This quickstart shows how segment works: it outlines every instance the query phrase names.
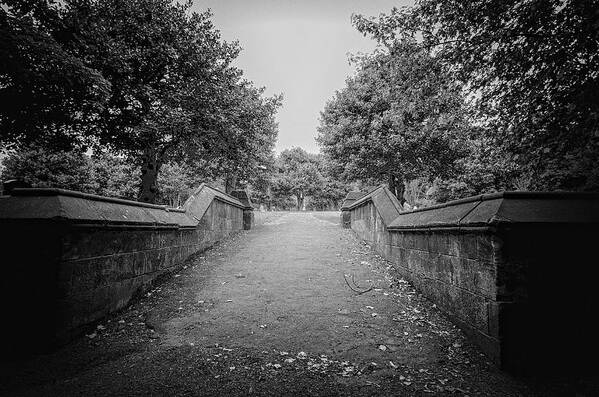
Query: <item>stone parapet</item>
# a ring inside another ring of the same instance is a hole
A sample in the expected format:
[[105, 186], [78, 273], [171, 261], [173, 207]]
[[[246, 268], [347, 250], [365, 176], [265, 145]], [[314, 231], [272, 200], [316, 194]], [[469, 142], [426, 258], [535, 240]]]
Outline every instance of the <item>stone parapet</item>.
[[[146, 289], [160, 276], [175, 271], [192, 255], [205, 249], [232, 233], [249, 228], [246, 221], [247, 206], [237, 198], [206, 185], [202, 184], [180, 209], [57, 189], [14, 189], [9, 196], [0, 196], [0, 253], [4, 267], [2, 282], [2, 310], [13, 325], [3, 328], [4, 341], [27, 340], [26, 347], [36, 350], [68, 341], [83, 330], [85, 326], [126, 305], [135, 294]], [[21, 345], [11, 343], [8, 350], [13, 347]]]
[[[392, 263], [398, 276], [406, 278], [424, 295], [432, 301], [466, 332], [495, 363], [508, 370], [524, 373], [551, 368], [563, 368], [563, 364], [576, 361], [576, 355], [597, 353], [597, 342], [591, 331], [591, 308], [597, 300], [593, 286], [597, 279], [595, 244], [599, 239], [599, 194], [508, 192], [479, 196], [427, 208], [404, 212], [388, 197], [392, 194], [382, 187], [345, 206], [349, 213], [351, 228]], [[573, 321], [558, 318], [566, 312]]]

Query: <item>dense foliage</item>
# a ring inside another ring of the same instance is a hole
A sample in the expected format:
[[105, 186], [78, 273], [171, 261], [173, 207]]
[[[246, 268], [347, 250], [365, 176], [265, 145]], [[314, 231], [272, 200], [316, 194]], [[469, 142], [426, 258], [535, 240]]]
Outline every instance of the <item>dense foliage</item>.
[[107, 196], [134, 199], [137, 194], [137, 187], [136, 183], [138, 171], [122, 158], [103, 153], [90, 156], [77, 150], [64, 151], [52, 151], [38, 147], [36, 148], [28, 148], [8, 154], [3, 160], [3, 168], [0, 177], [4, 180], [17, 178], [34, 187], [51, 187], [75, 190]]
[[322, 114], [318, 140], [324, 153], [342, 177], [347, 180], [352, 180], [369, 178], [387, 182], [392, 191], [403, 201], [405, 183], [416, 178], [436, 179], [452, 177], [455, 173], [458, 160], [464, 156], [470, 128], [465, 121], [464, 104], [458, 88], [435, 60], [412, 39], [394, 43], [393, 48], [385, 52], [380, 51], [360, 59], [357, 73], [348, 79], [345, 88], [337, 92], [333, 99], [328, 102]]
[[261, 179], [250, 182], [250, 189], [253, 199], [256, 203], [261, 204], [267, 209], [286, 210], [337, 210], [346, 193], [351, 190], [350, 186], [337, 180], [334, 175], [329, 173], [331, 167], [326, 164], [322, 155], [308, 153], [303, 149], [295, 147], [290, 149], [283, 150], [274, 160], [270, 168], [265, 169]]
[[428, 52], [470, 98], [471, 123], [479, 129], [478, 141], [470, 144], [474, 154], [463, 162], [463, 170], [456, 180], [444, 183], [468, 194], [506, 188], [596, 190], [599, 186], [599, 1], [525, 0], [458, 1], [419, 0], [414, 7], [393, 10], [377, 18], [354, 17], [354, 24], [362, 32], [375, 38], [391, 57], [397, 45], [409, 40], [418, 41], [419, 47]]
[[70, 0], [53, 2], [31, 0], [27, 1], [8, 1], [0, 11], [1, 54], [5, 60], [0, 65], [0, 98], [14, 98], [9, 106], [0, 110], [0, 143], [18, 148], [33, 144], [54, 150], [86, 149], [105, 150], [126, 158], [140, 169], [139, 199], [154, 202], [159, 192], [156, 184], [162, 166], [171, 162], [217, 176], [226, 176], [233, 179], [250, 177], [272, 151], [277, 133], [274, 116], [281, 101], [280, 97], [264, 98], [263, 91], [242, 78], [242, 72], [231, 64], [240, 51], [237, 43], [225, 43], [211, 21], [211, 13], [190, 13], [191, 2], [181, 3], [170, 0]]

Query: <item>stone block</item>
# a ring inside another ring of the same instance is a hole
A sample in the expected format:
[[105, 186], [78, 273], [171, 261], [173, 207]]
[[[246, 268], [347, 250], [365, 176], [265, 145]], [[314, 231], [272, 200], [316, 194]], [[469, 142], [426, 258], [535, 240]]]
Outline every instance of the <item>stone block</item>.
[[484, 262], [480, 260], [460, 258], [458, 265], [455, 269], [454, 276], [454, 283], [461, 288], [479, 294], [483, 295], [491, 299], [495, 299], [496, 295], [496, 274], [494, 266], [492, 263]]
[[474, 259], [478, 258], [478, 253], [477, 246], [478, 238], [477, 234], [473, 233], [461, 233], [456, 236], [459, 240], [459, 252], [457, 256], [464, 258]]
[[340, 216], [340, 222], [342, 227], [345, 228], [351, 228], [351, 212], [347, 210], [342, 210]]
[[[243, 230], [250, 230], [252, 227], [254, 223], [254, 214], [253, 210], [244, 210], [242, 215], [243, 217]], [[233, 223], [232, 222], [231, 229], [233, 230], [237, 228], [235, 227], [239, 224], [237, 222]]]
[[436, 253], [446, 255], [452, 255], [452, 234], [449, 232], [431, 232], [429, 239], [429, 250]]
[[146, 250], [160, 243], [155, 241], [154, 237], [158, 237], [158, 231], [140, 230], [128, 230], [118, 229], [85, 227], [87, 228], [72, 228], [69, 233], [65, 234], [62, 240], [62, 256], [63, 260], [74, 260], [116, 254], [126, 252], [132, 252]]
[[476, 257], [486, 261], [493, 262], [495, 257], [496, 249], [497, 245], [496, 241], [496, 237], [489, 233], [481, 233], [476, 236], [476, 250], [477, 252]]

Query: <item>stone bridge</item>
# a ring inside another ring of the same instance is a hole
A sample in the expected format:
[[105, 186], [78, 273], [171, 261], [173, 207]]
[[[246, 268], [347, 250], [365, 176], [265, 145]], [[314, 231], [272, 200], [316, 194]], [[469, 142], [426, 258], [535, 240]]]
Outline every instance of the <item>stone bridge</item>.
[[[546, 395], [579, 392], [593, 394], [597, 389], [584, 373], [594, 371], [583, 359], [596, 357], [597, 345], [594, 326], [596, 265], [594, 244], [598, 239], [599, 208], [597, 195], [556, 193], [505, 193], [475, 197], [407, 213], [384, 186], [367, 193], [350, 193], [339, 212], [255, 213], [244, 191], [228, 195], [203, 184], [181, 209], [175, 209], [55, 189], [15, 189], [10, 196], [0, 197], [0, 233], [2, 264], [3, 362], [11, 367], [0, 375], [0, 393], [8, 395], [424, 395]], [[535, 383], [512, 376], [524, 373], [550, 374], [554, 380]]]

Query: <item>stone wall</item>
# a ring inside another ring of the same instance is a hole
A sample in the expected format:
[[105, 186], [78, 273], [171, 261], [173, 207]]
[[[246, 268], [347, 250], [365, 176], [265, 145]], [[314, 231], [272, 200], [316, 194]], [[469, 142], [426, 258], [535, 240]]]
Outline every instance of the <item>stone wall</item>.
[[[597, 271], [591, 260], [595, 255], [592, 241], [598, 241], [599, 211], [598, 196], [590, 194], [555, 194], [514, 192], [475, 197], [421, 210], [402, 212], [397, 201], [382, 187], [341, 209], [351, 217], [351, 228], [393, 264], [398, 276], [408, 279], [420, 292], [431, 300], [471, 337], [492, 360], [503, 368], [522, 373], [534, 370], [564, 368], [564, 363], [571, 367], [577, 356], [597, 349], [596, 338], [591, 335], [590, 317], [597, 298], [591, 291]], [[555, 318], [565, 313], [576, 317], [575, 323]]]
[[9, 196], [0, 197], [0, 236], [2, 261], [4, 265], [2, 283], [2, 311], [14, 326], [3, 330], [7, 340], [30, 338], [29, 346], [37, 349], [68, 341], [88, 324], [126, 305], [135, 294], [147, 288], [160, 276], [178, 269], [190, 256], [207, 248], [232, 233], [249, 228], [251, 208], [238, 199], [203, 184], [180, 209], [176, 209], [55, 189], [17, 189]]

